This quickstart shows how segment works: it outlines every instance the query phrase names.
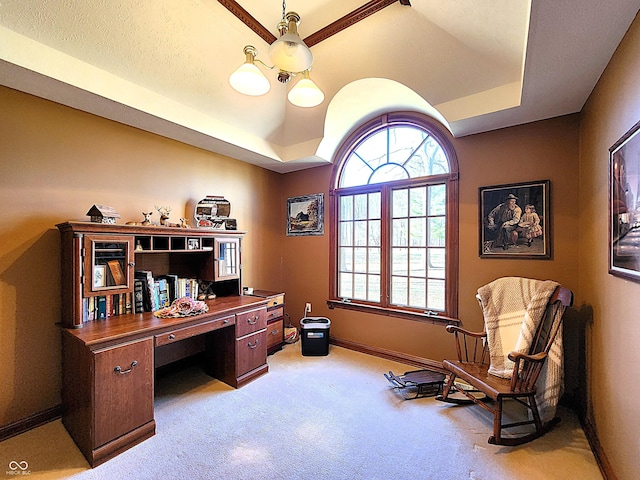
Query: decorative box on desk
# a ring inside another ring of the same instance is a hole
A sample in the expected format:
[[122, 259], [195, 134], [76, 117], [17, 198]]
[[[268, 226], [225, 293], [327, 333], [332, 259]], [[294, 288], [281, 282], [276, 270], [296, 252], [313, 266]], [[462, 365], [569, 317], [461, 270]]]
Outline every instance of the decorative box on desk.
[[281, 349], [284, 344], [284, 293], [264, 290], [254, 290], [251, 295], [267, 299], [267, 349], [269, 355]]

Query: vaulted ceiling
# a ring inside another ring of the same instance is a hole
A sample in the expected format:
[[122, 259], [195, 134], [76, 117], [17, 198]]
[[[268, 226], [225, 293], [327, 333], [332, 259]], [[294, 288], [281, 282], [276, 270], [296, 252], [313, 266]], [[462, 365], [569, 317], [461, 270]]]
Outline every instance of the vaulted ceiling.
[[306, 110], [287, 103], [285, 92], [293, 86], [278, 84], [272, 71], [264, 70], [272, 85], [270, 92], [260, 97], [245, 97], [229, 87], [228, 76], [244, 61], [243, 48], [247, 43], [258, 48], [258, 57], [267, 62], [268, 32], [275, 38], [282, 15], [282, 1], [267, 0], [1, 0], [0, 5], [0, 84], [279, 172], [287, 172], [331, 162], [334, 151], [357, 123], [386, 111], [413, 110], [429, 113], [458, 137], [580, 111], [614, 51], [640, 7], [639, 0], [559, 2], [555, 0], [371, 0], [289, 0], [285, 10], [298, 12], [302, 19], [298, 29], [301, 37], [307, 39], [314, 57], [312, 78], [325, 93], [323, 104]]

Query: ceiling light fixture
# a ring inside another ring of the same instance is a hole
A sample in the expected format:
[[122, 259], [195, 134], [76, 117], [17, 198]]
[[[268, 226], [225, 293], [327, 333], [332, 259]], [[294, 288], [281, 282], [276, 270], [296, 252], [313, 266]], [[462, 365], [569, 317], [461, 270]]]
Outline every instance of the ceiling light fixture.
[[265, 94], [270, 90], [270, 82], [258, 67], [256, 61], [269, 69], [278, 69], [277, 79], [281, 84], [286, 84], [290, 81], [291, 77], [298, 76], [302, 77], [289, 93], [288, 98], [291, 103], [300, 107], [315, 107], [324, 101], [324, 94], [319, 88], [309, 77], [309, 72], [313, 63], [313, 55], [298, 33], [297, 28], [300, 22], [300, 16], [295, 12], [285, 13], [287, 3], [283, 0], [283, 17], [278, 26], [280, 37], [270, 45], [268, 52], [273, 67], [257, 58], [257, 49], [250, 45], [244, 46], [245, 63], [232, 73], [229, 79], [231, 86], [239, 92], [246, 95], [257, 96]]

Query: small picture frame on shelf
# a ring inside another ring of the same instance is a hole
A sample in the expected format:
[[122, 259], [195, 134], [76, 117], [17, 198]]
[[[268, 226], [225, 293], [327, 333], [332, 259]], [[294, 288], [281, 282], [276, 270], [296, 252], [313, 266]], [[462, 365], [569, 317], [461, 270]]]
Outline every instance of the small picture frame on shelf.
[[106, 287], [106, 265], [95, 265], [93, 268], [93, 287], [97, 288]]
[[196, 238], [189, 238], [187, 241], [187, 249], [190, 250], [199, 250], [200, 248], [200, 239]]

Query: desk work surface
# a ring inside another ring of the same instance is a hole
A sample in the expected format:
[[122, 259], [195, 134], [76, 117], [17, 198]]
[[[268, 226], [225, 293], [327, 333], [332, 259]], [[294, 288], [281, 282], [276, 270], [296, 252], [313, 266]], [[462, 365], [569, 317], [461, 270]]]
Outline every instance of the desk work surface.
[[159, 318], [154, 316], [152, 312], [114, 316], [104, 320], [97, 320], [83, 324], [83, 328], [73, 329], [65, 329], [66, 332], [89, 347], [98, 347], [115, 342], [120, 342], [145, 336], [159, 334], [167, 330], [194, 325], [220, 317], [246, 311], [252, 308], [259, 308], [266, 305], [267, 299], [251, 296], [237, 296], [233, 295], [206, 301], [210, 311], [199, 315], [174, 318]]

